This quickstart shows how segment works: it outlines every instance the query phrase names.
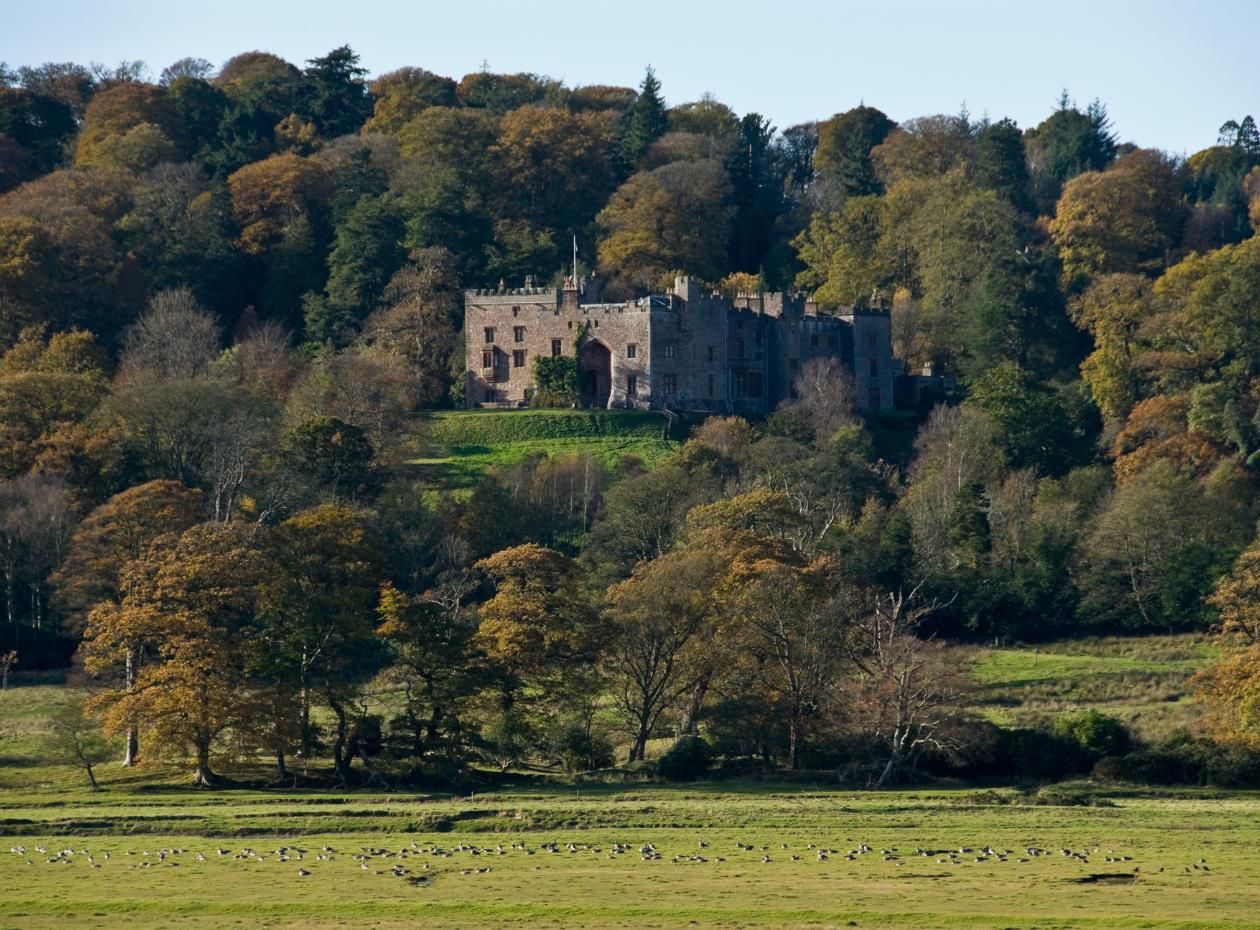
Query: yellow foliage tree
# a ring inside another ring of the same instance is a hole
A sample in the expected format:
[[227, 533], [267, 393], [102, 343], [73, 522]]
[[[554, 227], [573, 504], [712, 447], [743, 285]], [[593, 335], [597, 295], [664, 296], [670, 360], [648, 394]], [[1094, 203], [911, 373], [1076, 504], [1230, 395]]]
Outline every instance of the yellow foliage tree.
[[1223, 576], [1208, 601], [1218, 610], [1223, 633], [1240, 635], [1250, 646], [1260, 645], [1260, 543], [1254, 543], [1241, 553], [1228, 574]]
[[501, 702], [505, 711], [510, 709], [527, 682], [542, 684], [558, 671], [569, 672], [594, 653], [595, 615], [578, 588], [578, 570], [572, 559], [558, 552], [533, 544], [525, 544], [500, 551], [475, 565], [491, 577], [495, 585], [495, 595], [481, 607], [481, 622], [473, 642], [503, 669]]
[[1217, 741], [1229, 745], [1237, 745], [1252, 751], [1260, 750], [1260, 645], [1253, 645], [1199, 671], [1190, 681], [1191, 689], [1204, 710], [1203, 725], [1208, 735]]
[[90, 702], [103, 716], [107, 733], [124, 733], [138, 726], [158, 755], [195, 759], [194, 783], [207, 787], [218, 780], [211, 767], [211, 753], [218, 739], [230, 728], [246, 729], [250, 704], [246, 675], [256, 627], [255, 620], [261, 585], [271, 572], [258, 544], [258, 528], [241, 524], [198, 524], [178, 536], [159, 537], [141, 558], [130, 563], [124, 573], [125, 596], [120, 604], [103, 604], [91, 617], [83, 649], [89, 672], [100, 672], [110, 666], [120, 651], [146, 648], [153, 658], [136, 673], [132, 687], [99, 695]]

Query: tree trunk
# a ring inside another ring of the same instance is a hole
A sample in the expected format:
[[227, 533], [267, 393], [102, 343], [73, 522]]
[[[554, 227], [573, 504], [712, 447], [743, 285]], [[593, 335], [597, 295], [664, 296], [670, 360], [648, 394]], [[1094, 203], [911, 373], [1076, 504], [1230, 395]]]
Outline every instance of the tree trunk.
[[303, 775], [308, 774], [309, 759], [311, 754], [310, 708], [311, 701], [308, 664], [306, 648], [304, 646], [302, 655], [301, 670], [301, 746]]
[[92, 763], [85, 763], [85, 768], [90, 784], [92, 791], [100, 791], [99, 785], [95, 777]]
[[800, 743], [800, 729], [799, 714], [796, 710], [789, 715], [789, 766], [792, 771], [799, 771]]
[[288, 780], [288, 774], [284, 749], [282, 747], [278, 747], [275, 754], [276, 758], [277, 776], [279, 781], [283, 782]]
[[132, 767], [138, 763], [138, 729], [134, 726], [128, 726], [125, 742], [125, 754], [124, 759], [121, 763], [122, 767]]
[[194, 785], [200, 787], [215, 787], [219, 780], [210, 767], [208, 744], [200, 744], [196, 747], [196, 769], [193, 781]]
[[646, 744], [648, 737], [646, 729], [640, 724], [629, 758], [630, 762], [640, 761], [644, 759], [646, 750]]
[[[125, 744], [125, 754], [124, 759], [121, 763], [122, 767], [134, 767], [138, 761], [138, 728], [132, 723], [127, 729]], [[127, 691], [130, 692], [133, 687], [137, 670], [134, 649], [127, 649], [125, 664], [125, 682]]]
[[336, 736], [333, 747], [333, 758], [335, 771], [344, 784], [348, 784], [351, 776], [350, 765], [351, 760], [346, 756], [346, 747], [348, 739], [348, 721], [346, 712], [344, 707], [329, 695], [329, 706], [337, 718], [337, 725]]
[[693, 736], [698, 735], [697, 722], [709, 684], [709, 676], [705, 675], [694, 686], [681, 715], [680, 728], [680, 735], [687, 736]]

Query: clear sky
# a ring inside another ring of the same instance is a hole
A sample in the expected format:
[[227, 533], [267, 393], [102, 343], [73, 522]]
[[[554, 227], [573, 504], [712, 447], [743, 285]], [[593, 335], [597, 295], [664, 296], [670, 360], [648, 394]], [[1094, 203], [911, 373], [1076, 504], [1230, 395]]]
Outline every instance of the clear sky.
[[154, 72], [185, 55], [205, 58], [218, 65], [235, 53], [253, 49], [269, 50], [299, 64], [342, 44], [351, 44], [374, 75], [409, 64], [457, 78], [486, 64], [494, 71], [543, 73], [568, 83], [637, 85], [647, 64], [654, 66], [669, 104], [688, 102], [709, 91], [740, 113], [758, 111], [782, 127], [839, 112], [865, 101], [898, 120], [934, 113], [957, 113], [964, 103], [973, 116], [1010, 117], [1026, 128], [1050, 113], [1064, 87], [1082, 106], [1096, 97], [1105, 102], [1120, 139], [1185, 154], [1214, 143], [1220, 123], [1252, 113], [1260, 119], [1260, 0], [915, 0], [851, 2], [847, 0], [622, 0], [614, 5], [588, 0], [336, 0], [5, 0], [0, 9], [0, 59], [12, 66], [52, 61], [113, 62], [142, 58]]

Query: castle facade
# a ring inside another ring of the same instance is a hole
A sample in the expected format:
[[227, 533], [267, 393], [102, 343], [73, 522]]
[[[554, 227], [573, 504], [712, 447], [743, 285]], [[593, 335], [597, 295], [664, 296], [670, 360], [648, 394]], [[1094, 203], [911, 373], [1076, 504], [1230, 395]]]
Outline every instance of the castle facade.
[[849, 310], [836, 315], [819, 313], [812, 300], [778, 293], [740, 295], [733, 300], [705, 292], [688, 277], [678, 277], [671, 292], [624, 303], [583, 302], [588, 292], [581, 282], [570, 279], [562, 289], [527, 286], [517, 289], [470, 290], [465, 292], [466, 406], [517, 406], [527, 403], [534, 387], [532, 365], [539, 356], [577, 356], [581, 405], [588, 407], [629, 408], [763, 415], [793, 396], [793, 386], [806, 362], [818, 358], [836, 359], [853, 375], [857, 408], [871, 413], [893, 407], [895, 373], [888, 312], [881, 310]]

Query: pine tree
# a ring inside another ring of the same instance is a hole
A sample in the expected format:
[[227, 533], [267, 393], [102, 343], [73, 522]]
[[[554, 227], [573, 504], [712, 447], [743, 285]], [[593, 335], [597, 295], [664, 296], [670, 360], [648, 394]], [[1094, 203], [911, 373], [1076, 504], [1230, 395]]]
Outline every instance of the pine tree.
[[650, 146], [667, 131], [668, 121], [665, 104], [660, 92], [661, 85], [649, 65], [640, 88], [640, 93], [630, 112], [622, 142], [622, 157], [627, 168], [630, 172]]

